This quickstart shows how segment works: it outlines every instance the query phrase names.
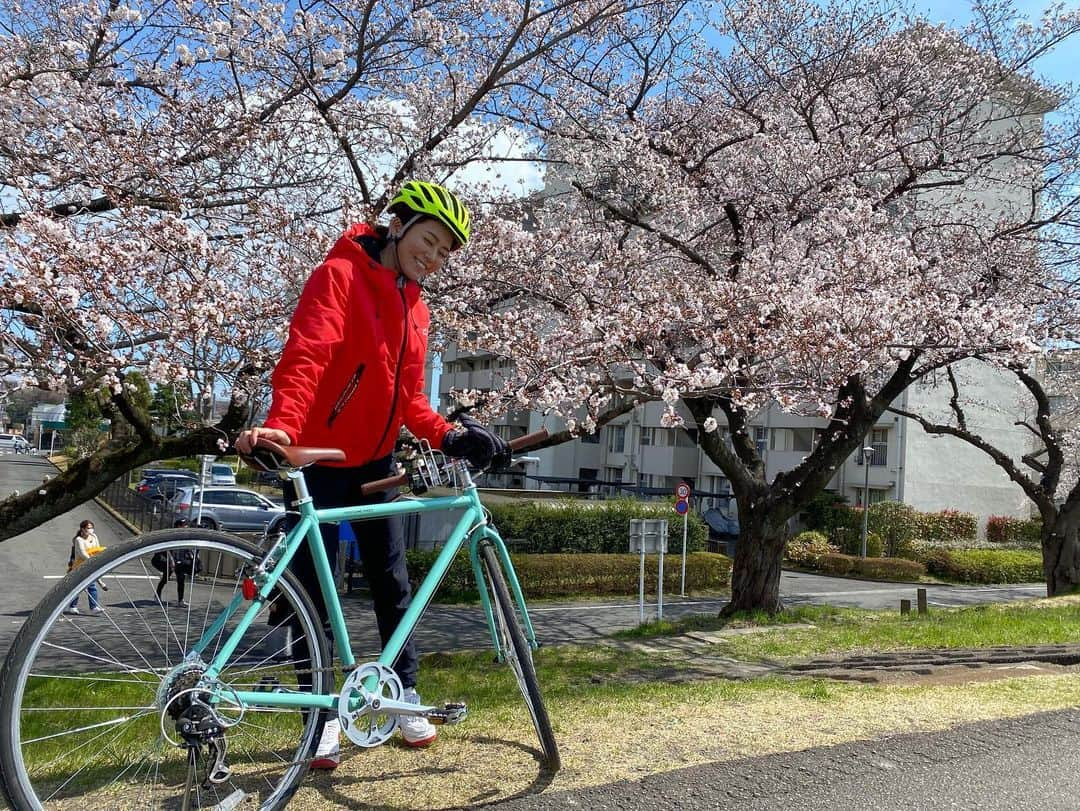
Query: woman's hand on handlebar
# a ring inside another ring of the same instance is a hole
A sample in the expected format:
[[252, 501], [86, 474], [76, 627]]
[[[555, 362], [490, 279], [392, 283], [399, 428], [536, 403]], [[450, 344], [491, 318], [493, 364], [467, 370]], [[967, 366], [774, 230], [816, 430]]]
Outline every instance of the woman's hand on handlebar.
[[242, 455], [250, 455], [256, 441], [260, 438], [264, 438], [283, 446], [291, 445], [291, 438], [283, 430], [264, 427], [257, 427], [241, 431], [235, 443], [236, 450]]

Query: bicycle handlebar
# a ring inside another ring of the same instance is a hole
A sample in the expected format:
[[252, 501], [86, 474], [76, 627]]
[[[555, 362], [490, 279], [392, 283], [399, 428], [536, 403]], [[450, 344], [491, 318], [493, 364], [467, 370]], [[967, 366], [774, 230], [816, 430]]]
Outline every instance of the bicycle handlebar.
[[[401, 474], [370, 482], [362, 486], [361, 491], [364, 496], [375, 492], [400, 487], [409, 483], [409, 474]], [[527, 449], [549, 437], [549, 432], [543, 428], [537, 431], [512, 440], [508, 443], [511, 450]]]

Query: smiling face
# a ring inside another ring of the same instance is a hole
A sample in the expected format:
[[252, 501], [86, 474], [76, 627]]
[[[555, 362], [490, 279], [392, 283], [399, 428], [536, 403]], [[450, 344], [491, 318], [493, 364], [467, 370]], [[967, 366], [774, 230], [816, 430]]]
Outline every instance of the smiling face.
[[[434, 219], [424, 218], [407, 229], [396, 245], [397, 270], [408, 279], [419, 282], [443, 267], [456, 243], [450, 231], [441, 223]], [[391, 224], [392, 233], [401, 227], [400, 220]]]

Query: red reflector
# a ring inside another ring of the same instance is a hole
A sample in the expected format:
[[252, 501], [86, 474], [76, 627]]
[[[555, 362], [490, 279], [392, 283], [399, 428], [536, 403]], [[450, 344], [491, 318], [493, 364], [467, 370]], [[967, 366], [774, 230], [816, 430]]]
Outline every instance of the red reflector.
[[242, 592], [244, 599], [250, 601], [255, 598], [257, 591], [256, 584], [252, 578], [245, 578], [242, 582]]

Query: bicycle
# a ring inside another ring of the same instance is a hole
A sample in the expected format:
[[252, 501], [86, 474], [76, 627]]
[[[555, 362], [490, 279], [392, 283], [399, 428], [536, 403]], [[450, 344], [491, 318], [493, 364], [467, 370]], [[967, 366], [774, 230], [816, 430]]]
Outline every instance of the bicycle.
[[[340, 450], [277, 446], [261, 439], [255, 449], [264, 465], [277, 464], [280, 478], [291, 480], [297, 495], [298, 525], [261, 548], [243, 539], [211, 530], [188, 528], [156, 531], [109, 549], [63, 579], [36, 607], [18, 635], [0, 674], [0, 787], [13, 809], [134, 807], [196, 809], [281, 808], [287, 804], [309, 768], [320, 712], [336, 713], [346, 738], [363, 747], [379, 746], [394, 734], [399, 716], [423, 715], [436, 724], [460, 722], [468, 712], [465, 704], [417, 705], [404, 702], [402, 685], [391, 666], [418, 623], [453, 560], [466, 542], [497, 658], [512, 666], [540, 742], [543, 764], [550, 772], [560, 768], [558, 748], [536, 678], [531, 651], [539, 646], [503, 539], [488, 521], [467, 464], [423, 448], [410, 473], [368, 484], [367, 493], [409, 484], [415, 497], [434, 485], [452, 485], [453, 495], [389, 501], [369, 506], [316, 509], [308, 496], [302, 468], [315, 462], [344, 459]], [[448, 510], [464, 510], [388, 644], [374, 662], [356, 662], [318, 524]], [[157, 553], [189, 550], [202, 559], [202, 572], [189, 583], [186, 607], [166, 604], [153, 592], [160, 575], [150, 562]], [[287, 565], [304, 542], [311, 549], [329, 613], [329, 626], [344, 678], [340, 688], [319, 613]], [[76, 618], [63, 613], [71, 598], [102, 577], [110, 582], [112, 599], [98, 618]], [[530, 446], [546, 436], [543, 430], [510, 443], [513, 450]]]

